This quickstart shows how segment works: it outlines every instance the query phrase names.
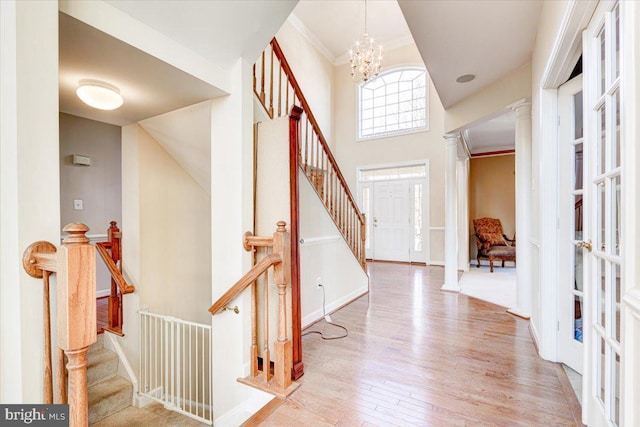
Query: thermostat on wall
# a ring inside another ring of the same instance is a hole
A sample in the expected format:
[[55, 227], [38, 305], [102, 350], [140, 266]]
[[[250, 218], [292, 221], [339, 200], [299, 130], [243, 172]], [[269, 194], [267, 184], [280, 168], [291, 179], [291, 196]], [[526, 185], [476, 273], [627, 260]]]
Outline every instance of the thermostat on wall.
[[91, 164], [91, 158], [87, 156], [78, 155], [74, 154], [73, 156], [73, 160], [72, 161], [74, 165], [85, 166], [90, 166]]

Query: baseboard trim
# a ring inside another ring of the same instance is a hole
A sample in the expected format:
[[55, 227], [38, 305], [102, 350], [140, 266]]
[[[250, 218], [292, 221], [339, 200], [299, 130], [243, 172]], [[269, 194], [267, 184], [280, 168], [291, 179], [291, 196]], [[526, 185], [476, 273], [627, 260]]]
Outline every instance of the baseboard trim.
[[587, 427], [582, 422], [582, 408], [577, 398], [565, 371], [560, 363], [555, 363], [555, 372], [560, 384], [574, 420], [576, 426]]
[[[369, 292], [368, 286], [364, 286], [345, 296], [334, 301], [326, 306], [326, 313], [331, 314], [335, 312]], [[303, 317], [302, 320], [302, 329], [306, 328], [316, 323], [323, 318], [323, 313], [322, 308], [320, 308]]]
[[531, 338], [537, 354], [540, 355], [539, 345], [538, 340], [537, 333], [534, 325], [533, 322], [530, 322], [528, 328]]
[[120, 362], [126, 373], [128, 377], [128, 380], [132, 383], [133, 387], [132, 405], [139, 407], [140, 401], [136, 399], [139, 395], [138, 392], [139, 390], [137, 377], [124, 352], [118, 341], [119, 336], [116, 335], [105, 329], [104, 335], [109, 337], [109, 341], [114, 350], [117, 354]]
[[103, 290], [97, 290], [96, 293], [96, 299], [110, 296], [110, 289], [107, 289]]
[[269, 405], [274, 398], [273, 395], [261, 391], [256, 389], [248, 388], [253, 396], [236, 406], [219, 417], [214, 418], [214, 425], [217, 427], [233, 427], [241, 425], [246, 421], [250, 420], [254, 415], [260, 412], [265, 405]]

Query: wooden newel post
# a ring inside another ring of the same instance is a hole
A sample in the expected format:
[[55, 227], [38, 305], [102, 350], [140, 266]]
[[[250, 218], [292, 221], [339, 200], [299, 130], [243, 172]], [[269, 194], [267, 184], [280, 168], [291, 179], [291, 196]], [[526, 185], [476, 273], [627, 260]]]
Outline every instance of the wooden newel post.
[[88, 426], [87, 358], [88, 347], [96, 341], [96, 275], [95, 248], [91, 245], [85, 234], [89, 229], [85, 224], [73, 223], [62, 228], [68, 235], [57, 252], [58, 277], [57, 284], [57, 336], [58, 346], [66, 353], [68, 360], [67, 366], [69, 382], [68, 397], [70, 408], [70, 427]]
[[282, 256], [282, 262], [274, 265], [274, 280], [278, 290], [278, 338], [274, 345], [275, 356], [274, 373], [274, 379], [276, 387], [285, 390], [291, 385], [292, 353], [292, 345], [287, 336], [286, 307], [286, 289], [291, 279], [290, 263], [291, 255], [290, 238], [289, 234], [286, 230], [286, 223], [279, 220], [277, 229], [273, 236], [274, 247], [273, 252]]

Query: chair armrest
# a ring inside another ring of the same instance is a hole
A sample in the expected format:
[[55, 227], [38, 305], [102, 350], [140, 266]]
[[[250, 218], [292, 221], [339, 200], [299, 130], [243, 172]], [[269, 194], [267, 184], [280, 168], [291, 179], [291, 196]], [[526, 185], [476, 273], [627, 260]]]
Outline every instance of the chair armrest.
[[515, 246], [516, 240], [514, 235], [514, 239], [510, 239], [504, 234], [502, 235], [505, 240], [513, 246]]

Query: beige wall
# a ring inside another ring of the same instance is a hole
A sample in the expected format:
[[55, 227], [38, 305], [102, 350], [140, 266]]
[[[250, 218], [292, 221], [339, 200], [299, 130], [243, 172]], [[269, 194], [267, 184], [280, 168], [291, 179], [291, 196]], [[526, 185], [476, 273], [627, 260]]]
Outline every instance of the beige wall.
[[313, 114], [318, 122], [322, 132], [332, 149], [334, 148], [334, 130], [332, 109], [333, 105], [334, 65], [312, 45], [290, 22], [286, 21], [275, 36], [278, 41], [307, 101], [308, 101]]
[[[506, 155], [471, 159], [470, 164], [469, 205], [469, 232], [473, 237], [473, 220], [484, 217], [499, 218], [502, 224], [504, 233], [511, 239], [515, 232], [515, 155]], [[470, 256], [473, 261], [476, 257], [476, 246], [475, 239], [470, 237]]]
[[[121, 127], [60, 113], [60, 179], [61, 227], [71, 222], [82, 222], [89, 226], [91, 234], [106, 234], [110, 221], [115, 220], [121, 225]], [[78, 154], [91, 157], [92, 163], [90, 167], [72, 165], [72, 154]], [[83, 210], [73, 210], [73, 199], [83, 199]]]
[[[556, 167], [552, 165], [542, 165], [540, 159], [544, 150], [557, 149], [554, 147], [546, 146], [541, 133], [540, 92], [542, 77], [552, 52], [553, 45], [558, 35], [565, 11], [569, 5], [569, 1], [552, 1], [543, 3], [532, 59], [532, 178], [534, 182], [532, 189], [532, 211], [531, 238], [536, 241], [540, 241], [541, 237], [539, 231], [539, 219], [540, 199], [544, 195], [535, 183], [539, 182], [540, 174], [544, 173], [544, 167]], [[545, 337], [540, 337], [544, 332], [542, 317], [543, 313], [541, 284], [538, 272], [542, 268], [539, 264], [539, 249], [534, 246], [533, 251], [532, 270], [534, 276], [532, 280], [532, 305], [531, 322], [532, 330], [539, 340], [545, 341]], [[554, 352], [547, 352], [545, 343], [541, 342], [541, 354], [547, 358], [555, 358]]]
[[[26, 403], [43, 402], [42, 281], [28, 276], [21, 266], [22, 255], [25, 248], [35, 241], [44, 240], [56, 243], [60, 240], [58, 138], [58, 19], [57, 2], [30, 2], [7, 0], [0, 2], [0, 269], [0, 402], [5, 403]], [[55, 298], [52, 298], [52, 311], [55, 317]], [[55, 295], [55, 279], [50, 292]]]
[[[357, 141], [357, 87], [350, 75], [349, 65], [347, 64], [335, 68], [334, 109], [334, 117], [336, 141], [336, 149], [334, 153], [350, 188], [355, 196], [357, 185], [356, 167], [428, 159], [430, 167], [429, 187], [430, 227], [444, 227], [444, 196], [445, 146], [443, 138], [444, 109], [431, 82], [429, 86], [429, 126], [427, 131], [362, 141]], [[418, 51], [414, 44], [385, 52], [385, 69], [393, 68], [397, 66], [424, 66]], [[444, 249], [441, 231], [430, 232], [430, 259], [440, 261], [444, 259]]]
[[147, 132], [140, 128], [138, 132], [139, 144], [140, 248], [140, 282], [136, 283], [140, 296], [140, 303], [148, 306], [152, 312], [201, 323], [209, 323], [211, 318], [207, 310], [211, 302], [211, 252], [210, 197], [202, 188]]
[[446, 110], [445, 117], [445, 128], [447, 132], [458, 131], [463, 128], [468, 128], [474, 123], [499, 114], [509, 105], [520, 99], [530, 97], [532, 92], [531, 87], [531, 63], [526, 63], [494, 83], [468, 97]]

